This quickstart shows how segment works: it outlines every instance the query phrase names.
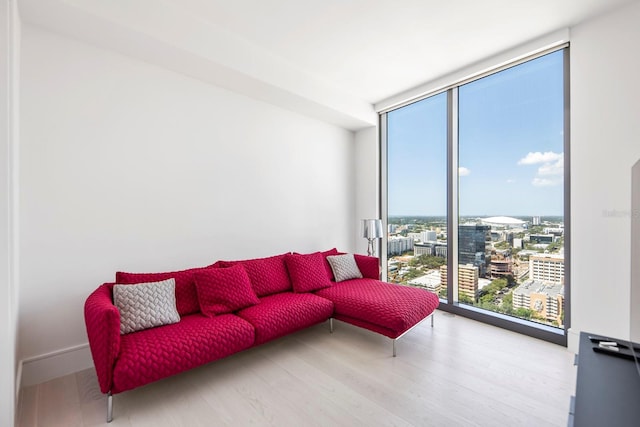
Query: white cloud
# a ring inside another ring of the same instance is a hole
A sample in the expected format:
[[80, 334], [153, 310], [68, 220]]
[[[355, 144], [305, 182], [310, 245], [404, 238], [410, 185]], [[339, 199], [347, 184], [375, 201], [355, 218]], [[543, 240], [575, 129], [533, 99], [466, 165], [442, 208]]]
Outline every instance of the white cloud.
[[559, 175], [563, 175], [564, 171], [564, 161], [563, 156], [554, 163], [546, 163], [538, 168], [538, 175], [540, 176]]
[[529, 165], [543, 163], [548, 163], [556, 161], [563, 158], [563, 153], [557, 153], [551, 151], [547, 152], [530, 152], [523, 158], [518, 161], [517, 165]]
[[524, 157], [518, 161], [517, 165], [540, 165], [537, 170], [536, 175], [532, 181], [532, 185], [539, 187], [557, 186], [563, 182], [564, 166], [564, 154], [550, 151], [548, 152], [530, 152]]
[[516, 181], [515, 179], [509, 178], [505, 181], [508, 183], [515, 183]]
[[562, 181], [563, 180], [557, 179], [553, 179], [541, 178], [535, 177], [532, 182], [532, 185], [539, 187], [544, 187], [555, 186], [559, 185]]
[[466, 176], [470, 175], [471, 171], [467, 168], [461, 166], [460, 168], [459, 166], [459, 173], [458, 173], [460, 177], [465, 176]]

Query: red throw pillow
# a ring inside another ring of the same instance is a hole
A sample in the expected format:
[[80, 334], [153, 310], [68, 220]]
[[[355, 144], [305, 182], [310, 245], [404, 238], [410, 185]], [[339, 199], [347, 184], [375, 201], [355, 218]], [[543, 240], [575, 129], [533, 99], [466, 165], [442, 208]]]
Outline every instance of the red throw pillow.
[[201, 270], [195, 273], [195, 283], [201, 312], [208, 317], [212, 317], [218, 314], [230, 313], [252, 305], [261, 303], [253, 290], [247, 273], [241, 265], [235, 265], [227, 268], [211, 268]]
[[303, 293], [310, 292], [328, 287], [332, 285], [325, 268], [325, 258], [322, 253], [318, 252], [310, 254], [286, 254], [285, 261], [292, 283], [294, 292], [299, 293]]
[[233, 261], [218, 261], [215, 265], [222, 267], [227, 267], [238, 264], [242, 265], [245, 269], [249, 277], [252, 286], [257, 296], [260, 297], [276, 293], [291, 291], [291, 284], [284, 260], [285, 254], [263, 258]]

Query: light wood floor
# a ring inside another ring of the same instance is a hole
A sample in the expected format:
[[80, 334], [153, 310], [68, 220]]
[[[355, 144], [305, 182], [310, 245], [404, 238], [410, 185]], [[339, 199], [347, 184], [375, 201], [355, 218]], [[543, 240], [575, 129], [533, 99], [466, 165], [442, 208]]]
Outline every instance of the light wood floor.
[[[573, 365], [573, 356], [565, 348], [446, 313], [437, 311], [433, 330], [426, 321], [397, 342], [398, 356], [393, 359], [391, 341], [385, 337], [336, 321], [334, 334], [330, 334], [325, 323], [182, 374], [114, 396], [114, 419], [110, 426], [189, 426], [458, 426], [566, 426], [570, 396], [574, 391], [576, 369]], [[100, 393], [94, 371], [90, 369], [23, 389], [20, 401], [20, 426], [90, 426], [105, 425], [106, 397]]]

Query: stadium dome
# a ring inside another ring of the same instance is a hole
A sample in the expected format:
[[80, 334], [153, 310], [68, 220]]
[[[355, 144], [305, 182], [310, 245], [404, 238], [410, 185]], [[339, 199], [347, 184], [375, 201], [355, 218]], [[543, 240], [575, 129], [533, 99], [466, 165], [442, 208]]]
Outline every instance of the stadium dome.
[[516, 227], [520, 227], [527, 223], [526, 221], [520, 220], [516, 218], [503, 216], [498, 216], [494, 217], [484, 218], [479, 221], [485, 224], [495, 226]]

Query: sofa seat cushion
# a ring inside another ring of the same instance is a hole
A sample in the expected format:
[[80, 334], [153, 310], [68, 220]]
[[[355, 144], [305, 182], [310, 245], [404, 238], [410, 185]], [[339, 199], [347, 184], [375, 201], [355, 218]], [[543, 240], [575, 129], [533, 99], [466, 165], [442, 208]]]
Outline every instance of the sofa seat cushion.
[[209, 318], [199, 314], [184, 316], [179, 323], [149, 329], [121, 336], [120, 351], [114, 367], [112, 392], [117, 393], [129, 390], [227, 356], [252, 346], [254, 342], [254, 329], [251, 324], [231, 313]]
[[251, 323], [255, 328], [256, 345], [260, 344], [321, 322], [330, 318], [333, 312], [333, 302], [309, 293], [299, 293], [285, 292], [260, 298], [261, 303], [238, 311], [236, 314]]
[[[335, 318], [349, 322], [385, 335], [394, 339], [431, 314], [439, 305], [438, 295], [422, 289], [388, 283], [373, 279], [364, 278], [339, 282], [328, 288], [317, 291], [316, 295], [326, 298], [334, 303]], [[360, 322], [349, 321], [353, 319]]]

